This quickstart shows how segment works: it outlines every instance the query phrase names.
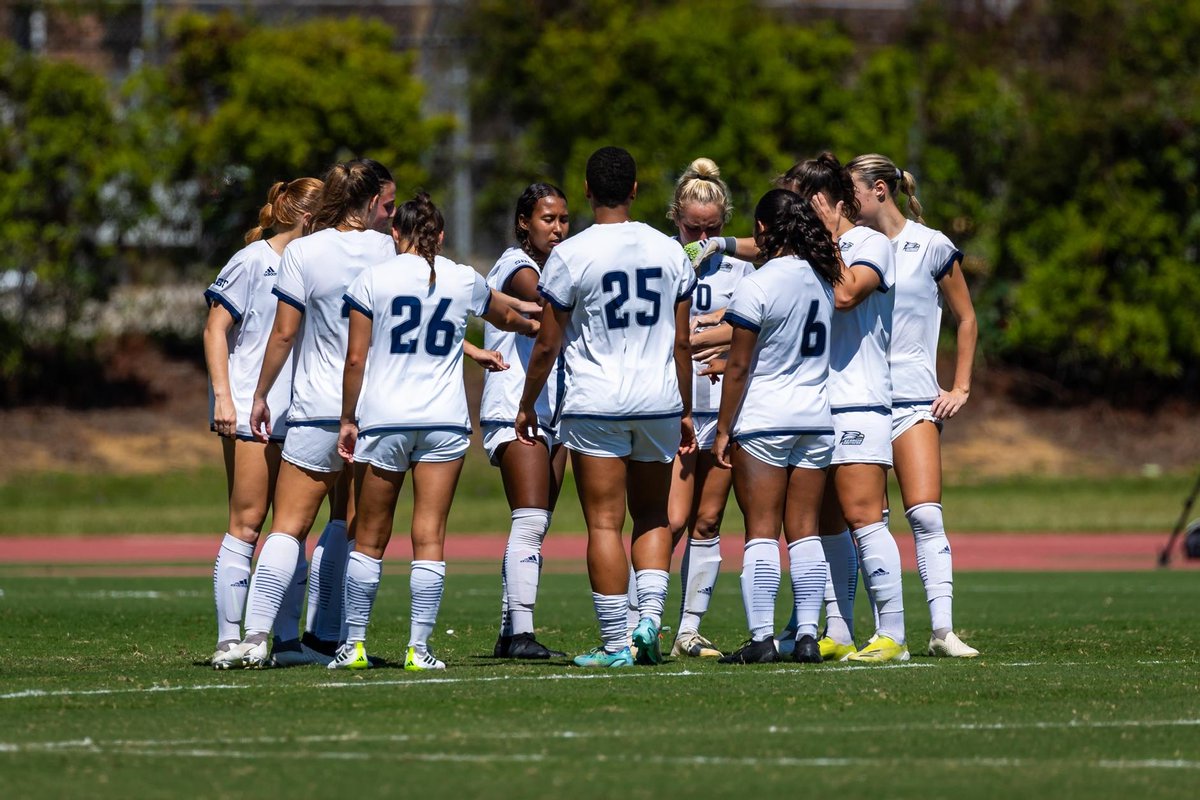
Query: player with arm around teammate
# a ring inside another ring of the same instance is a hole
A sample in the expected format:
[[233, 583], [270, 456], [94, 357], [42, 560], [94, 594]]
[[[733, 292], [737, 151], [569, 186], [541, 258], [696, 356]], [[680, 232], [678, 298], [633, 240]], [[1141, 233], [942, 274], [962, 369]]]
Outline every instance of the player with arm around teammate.
[[445, 576], [444, 543], [447, 517], [469, 442], [470, 427], [462, 371], [463, 343], [469, 314], [480, 316], [499, 328], [531, 335], [537, 332], [538, 323], [521, 315], [488, 286], [473, 268], [439, 257], [445, 221], [427, 194], [422, 192], [398, 207], [392, 228], [398, 256], [363, 271], [344, 294], [350, 317], [338, 450], [344, 459], [354, 462], [356, 495], [355, 512], [351, 524], [355, 544], [348, 561], [345, 587], [346, 639], [329, 668], [367, 669], [370, 665], [365, 649], [366, 633], [381, 574], [383, 553], [390, 539], [397, 500], [406, 472], [413, 473], [414, 501], [412, 526], [411, 633], [404, 664], [406, 670], [445, 669], [427, 645], [441, 604]]
[[273, 292], [279, 299], [273, 328], [266, 348], [251, 411], [251, 428], [264, 439], [271, 434], [268, 394], [295, 344], [292, 396], [275, 498], [272, 531], [263, 546], [250, 585], [243, 642], [228, 652], [232, 665], [257, 668], [269, 665], [267, 639], [284, 595], [293, 580], [304, 541], [323, 502], [345, 464], [337, 452], [341, 399], [341, 377], [349, 323], [342, 310], [345, 290], [362, 269], [395, 256], [393, 239], [367, 227], [381, 198], [381, 181], [362, 163], [337, 164], [325, 174], [321, 204], [311, 223], [315, 231], [287, 246]]
[[[894, 465], [906, 514], [913, 531], [919, 572], [930, 608], [932, 633], [928, 650], [932, 656], [975, 657], [979, 653], [956, 636], [952, 625], [953, 578], [951, 547], [945, 532], [941, 502], [940, 427], [961, 409], [969, 395], [977, 332], [976, 317], [962, 269], [962, 254], [943, 233], [924, 226], [913, 177], [882, 155], [870, 154], [856, 157], [847, 166], [854, 180], [862, 223], [882, 232], [893, 244], [897, 273], [893, 332], [890, 361], [893, 387], [892, 438]], [[957, 320], [957, 356], [952, 390], [943, 391], [937, 381], [936, 360], [943, 298]], [[908, 208], [916, 219], [908, 219], [895, 202], [898, 191], [908, 196]]]
[[833, 449], [833, 426], [826, 389], [829, 366], [829, 334], [834, 302], [834, 287], [843, 280], [843, 270], [831, 237], [807, 200], [782, 188], [765, 193], [755, 208], [755, 239], [767, 263], [740, 283], [724, 316], [734, 332], [725, 372], [713, 454], [720, 466], [732, 467], [734, 492], [745, 517], [746, 535], [741, 583], [751, 640], [721, 660], [725, 664], [767, 663], [779, 660], [774, 638], [774, 608], [780, 580], [779, 532], [782, 526], [787, 543], [798, 631], [793, 660], [809, 663], [822, 661], [816, 638], [818, 620], [829, 570], [818, 534], [819, 511]]
[[[263, 351], [275, 317], [277, 300], [271, 292], [286, 245], [301, 236], [320, 198], [323, 183], [312, 177], [274, 183], [259, 214], [258, 225], [246, 234], [246, 246], [233, 256], [204, 295], [210, 306], [204, 334], [205, 355], [213, 394], [212, 428], [222, 438], [229, 502], [229, 527], [218, 552], [213, 577], [219, 642], [211, 662], [216, 669], [231, 666], [224, 654], [242, 640], [241, 626], [250, 579], [253, 552], [271, 503], [286, 426], [284, 419], [291, 390], [290, 372], [273, 387], [272, 398], [282, 412], [273, 422], [274, 433], [266, 443], [255, 437], [250, 425], [251, 404]], [[276, 627], [284, 640], [296, 639], [305, 583], [293, 581]], [[264, 239], [266, 230], [274, 233]]]
[[528, 447], [537, 446], [537, 400], [561, 348], [567, 380], [559, 433], [571, 457], [588, 533], [588, 569], [603, 644], [574, 662], [583, 667], [622, 667], [634, 664], [626, 622], [628, 566], [621, 534], [627, 507], [633, 523], [631, 550], [641, 617], [631, 637], [640, 663], [660, 663], [659, 633], [669, 574], [671, 543], [667, 506], [673, 458], [695, 448], [691, 416], [691, 371], [688, 338], [689, 301], [697, 279], [680, 244], [630, 217], [629, 210], [637, 189], [635, 161], [626, 150], [605, 146], [591, 155], [586, 166], [586, 192], [597, 223], [554, 248], [538, 285], [553, 313], [545, 315], [530, 361], [515, 427], [519, 442]]
[[[480, 411], [484, 447], [492, 464], [499, 467], [511, 515], [511, 526], [502, 566], [502, 598], [501, 629], [493, 652], [496, 658], [541, 659], [566, 655], [543, 646], [534, 636], [534, 613], [542, 564], [541, 550], [564, 475], [566, 453], [556, 435], [555, 423], [563, 391], [563, 376], [556, 363], [536, 403], [540, 424], [534, 447], [515, 446], [514, 424], [534, 340], [484, 323], [484, 346], [499, 353], [510, 366], [507, 371], [486, 373]], [[513, 231], [518, 244], [505, 250], [485, 279], [490, 288], [526, 301], [542, 302], [536, 286], [548, 256], [568, 236], [569, 220], [566, 197], [558, 187], [543, 182], [529, 185], [517, 200]]]

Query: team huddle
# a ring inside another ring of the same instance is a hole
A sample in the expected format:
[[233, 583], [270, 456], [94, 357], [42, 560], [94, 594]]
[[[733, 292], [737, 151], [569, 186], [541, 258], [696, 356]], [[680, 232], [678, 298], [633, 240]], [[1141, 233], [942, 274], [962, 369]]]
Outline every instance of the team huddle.
[[[679, 232], [671, 238], [629, 216], [637, 191], [635, 160], [621, 148], [604, 147], [587, 162], [585, 189], [596, 223], [570, 238], [567, 199], [558, 187], [535, 182], [516, 201], [515, 241], [486, 275], [440, 256], [444, 218], [424, 192], [397, 206], [388, 169], [368, 158], [336, 165], [320, 180], [305, 178], [274, 185], [247, 242], [209, 288], [205, 349], [212, 390], [212, 429], [221, 435], [229, 484], [230, 522], [214, 566], [218, 669], [323, 664], [334, 670], [372, 667], [365, 643], [400, 490], [407, 473], [413, 480], [411, 630], [404, 665], [409, 670], [445, 669], [429, 645], [444, 592], [446, 522], [472, 432], [461, 368], [464, 355], [486, 369], [480, 423], [489, 461], [499, 469], [512, 514], [502, 573], [497, 659], [565, 658], [535, 638], [534, 615], [545, 539], [569, 455], [588, 532], [588, 568], [601, 644], [573, 661], [581, 667], [618, 667], [662, 662], [661, 632], [673, 553], [682, 539], [682, 603], [671, 655], [718, 658], [725, 663], [907, 660], [900, 554], [888, 527], [886, 473], [895, 468], [932, 618], [931, 656], [977, 656], [954, 632], [952, 557], [941, 509], [940, 428], [968, 399], [976, 325], [958, 251], [944, 235], [922, 224], [913, 178], [880, 155], [859, 156], [843, 166], [829, 153], [796, 164], [757, 202], [753, 238], [723, 237], [731, 196], [713, 161], [697, 158], [679, 180], [667, 215]], [[746, 532], [741, 588], [750, 637], [727, 654], [699, 632], [720, 571], [720, 527], [731, 487], [744, 516]], [[941, 390], [934, 365], [944, 297], [958, 322], [958, 354], [952, 391]], [[781, 579], [780, 530], [788, 546], [793, 616], [777, 633], [774, 612]], [[852, 626], [860, 570], [874, 611], [875, 631], [859, 649]], [[308, 564], [303, 543], [327, 500], [331, 514]], [[484, 348], [464, 340], [470, 315], [484, 319]], [[250, 563], [269, 509], [273, 523], [252, 572]], [[628, 559], [621, 532], [627, 512], [633, 523]], [[912, 220], [896, 205], [902, 192]]]

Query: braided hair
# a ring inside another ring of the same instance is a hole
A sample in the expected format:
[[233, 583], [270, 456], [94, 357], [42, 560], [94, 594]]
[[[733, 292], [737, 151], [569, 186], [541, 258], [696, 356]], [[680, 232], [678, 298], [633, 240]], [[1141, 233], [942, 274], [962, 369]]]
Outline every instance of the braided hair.
[[430, 265], [429, 287], [436, 283], [435, 260], [441, 249], [441, 235], [444, 230], [444, 217], [427, 192], [418, 191], [413, 198], [397, 206], [393, 221], [393, 227], [400, 239], [412, 246]]
[[784, 189], [771, 189], [760, 199], [755, 209], [756, 227], [755, 241], [762, 259], [795, 254], [809, 263], [816, 273], [833, 285], [842, 280], [842, 264], [836, 247], [828, 231], [807, 200], [794, 192]]

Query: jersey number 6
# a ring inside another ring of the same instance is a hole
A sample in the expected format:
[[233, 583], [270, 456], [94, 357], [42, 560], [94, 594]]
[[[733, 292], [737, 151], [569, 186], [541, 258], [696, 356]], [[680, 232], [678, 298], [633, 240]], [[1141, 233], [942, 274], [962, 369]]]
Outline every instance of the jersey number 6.
[[[629, 275], [616, 270], [602, 275], [601, 288], [606, 293], [614, 293], [613, 297], [604, 306], [606, 326], [611, 330], [629, 327], [630, 322], [629, 313], [621, 311], [622, 306], [630, 299]], [[638, 269], [635, 274], [637, 297], [651, 303], [650, 312], [638, 311], [635, 315], [635, 320], [640, 325], [649, 327], [654, 325], [659, 319], [661, 307], [661, 292], [650, 289], [650, 281], [662, 279], [662, 269], [658, 267]]]
[[813, 300], [810, 305], [802, 333], [801, 350], [801, 357], [819, 357], [826, 351], [827, 333], [825, 324], [816, 318], [819, 311], [819, 301]]

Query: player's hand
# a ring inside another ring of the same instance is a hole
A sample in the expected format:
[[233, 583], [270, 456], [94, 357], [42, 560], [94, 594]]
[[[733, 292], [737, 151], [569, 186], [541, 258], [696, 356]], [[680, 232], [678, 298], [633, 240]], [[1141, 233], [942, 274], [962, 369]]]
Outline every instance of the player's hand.
[[233, 437], [236, 433], [236, 411], [231, 396], [227, 393], [214, 399], [213, 423], [215, 431], [222, 437]]
[[720, 377], [725, 371], [728, 362], [726, 358], [713, 358], [706, 363], [705, 368], [697, 374], [702, 377], [707, 376], [713, 384], [718, 382]]
[[715, 459], [718, 467], [726, 469], [730, 469], [732, 465], [729, 459], [729, 452], [731, 445], [731, 439], [728, 433], [723, 433], [718, 430], [711, 452]]
[[823, 193], [817, 192], [811, 197], [810, 202], [812, 208], [832, 236], [836, 237], [836, 232], [844, 215], [844, 201], [838, 201], [835, 206], [831, 206]]
[[531, 338], [536, 338], [541, 326], [540, 318], [528, 318], [529, 328], [523, 335], [527, 336]]
[[947, 420], [952, 418], [967, 402], [969, 395], [969, 391], [956, 388], [948, 392], [941, 390], [938, 397], [931, 406], [931, 412], [934, 417], [940, 420]]
[[264, 443], [268, 443], [271, 430], [270, 423], [271, 413], [265, 399], [256, 397], [253, 402], [250, 420], [251, 433], [255, 438]]
[[509, 302], [515, 310], [532, 319], [541, 319], [543, 312], [543, 306], [540, 302], [522, 300], [515, 298]]
[[491, 350], [480, 350], [469, 354], [471, 358], [485, 370], [491, 372], [497, 372], [509, 369], [509, 364], [505, 362], [502, 355], [499, 351]]
[[531, 446], [537, 444], [538, 417], [534, 409], [523, 406], [519, 408], [515, 423], [515, 427], [518, 441], [522, 444]]
[[729, 351], [730, 347], [727, 343], [697, 350], [693, 349], [693, 360], [700, 363], [711, 364], [714, 360], [718, 360], [725, 356]]
[[713, 255], [724, 252], [724, 241], [719, 237], [713, 238], [696, 241], [684, 246], [684, 250], [691, 261], [693, 268], [697, 268], [702, 262]]
[[701, 329], [706, 329], [720, 324], [723, 318], [724, 308], [720, 310], [699, 314], [691, 318], [690, 332], [694, 335]]
[[693, 419], [690, 414], [681, 417], [681, 438], [678, 452], [681, 456], [696, 452], [697, 448], [697, 444]]
[[722, 323], [700, 330], [693, 331], [690, 337], [690, 344], [694, 354], [697, 351], [718, 346], [728, 347], [732, 340], [732, 326]]
[[339, 456], [348, 463], [353, 463], [358, 433], [358, 425], [354, 422], [343, 421], [339, 433], [337, 445], [337, 451]]

